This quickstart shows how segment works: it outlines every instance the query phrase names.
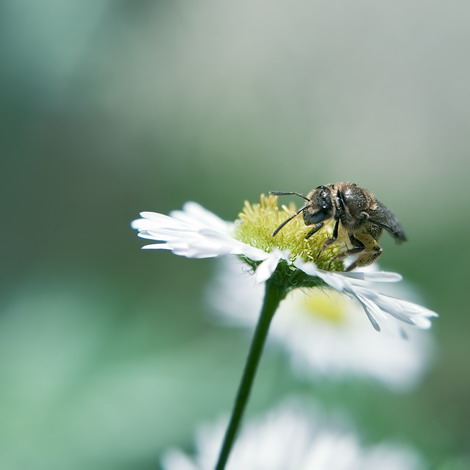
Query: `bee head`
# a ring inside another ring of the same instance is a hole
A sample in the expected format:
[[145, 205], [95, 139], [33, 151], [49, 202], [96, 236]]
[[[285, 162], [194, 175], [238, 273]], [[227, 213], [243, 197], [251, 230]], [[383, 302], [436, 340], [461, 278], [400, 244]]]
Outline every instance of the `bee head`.
[[320, 186], [311, 191], [307, 197], [310, 202], [303, 212], [303, 216], [305, 224], [308, 225], [316, 224], [333, 217], [334, 213], [334, 205], [333, 205], [331, 189], [325, 186]]

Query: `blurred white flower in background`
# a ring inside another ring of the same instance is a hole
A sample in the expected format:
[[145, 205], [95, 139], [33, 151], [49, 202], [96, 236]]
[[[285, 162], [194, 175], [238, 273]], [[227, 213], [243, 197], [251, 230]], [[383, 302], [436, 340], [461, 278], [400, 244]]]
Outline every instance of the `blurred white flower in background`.
[[[403, 334], [398, 334], [395, 328], [395, 321], [392, 317], [379, 334], [372, 329], [359, 304], [354, 300], [332, 289], [313, 288], [292, 290], [280, 305], [272, 324], [269, 337], [277, 342], [288, 352], [293, 368], [303, 376], [316, 378], [320, 375], [325, 378], [368, 377], [378, 380], [396, 391], [408, 389], [417, 383], [427, 368], [431, 359], [433, 346], [432, 338], [428, 334], [406, 325], [401, 326]], [[232, 258], [221, 259], [215, 279], [208, 291], [209, 302], [215, 311], [227, 322], [232, 325], [249, 327], [250, 331], [256, 323], [263, 296], [263, 287], [255, 283], [242, 262]], [[417, 294], [408, 286], [402, 283], [398, 285], [387, 285], [388, 290], [402, 297], [415, 298]], [[369, 272], [375, 268], [369, 267]]]
[[[291, 399], [260, 418], [247, 422], [239, 436], [227, 465], [226, 470], [420, 470], [424, 468], [421, 457], [408, 446], [386, 443], [370, 446], [363, 446], [357, 434], [344, 419], [334, 418], [326, 418], [306, 404]], [[190, 456], [178, 449], [170, 449], [163, 455], [162, 464], [164, 470], [213, 470], [226, 424], [225, 419], [221, 419], [214, 424], [201, 426], [196, 433], [195, 444], [195, 456]]]

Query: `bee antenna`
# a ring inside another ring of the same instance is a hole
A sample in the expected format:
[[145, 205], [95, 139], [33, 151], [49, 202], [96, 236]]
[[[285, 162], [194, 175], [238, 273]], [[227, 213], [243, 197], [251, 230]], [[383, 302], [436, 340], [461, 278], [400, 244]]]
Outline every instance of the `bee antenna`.
[[308, 205], [304, 205], [306, 206], [301, 207], [295, 214], [291, 216], [279, 225], [274, 231], [272, 235], [273, 237], [289, 222], [301, 213], [304, 209], [308, 207]]
[[270, 191], [269, 194], [272, 195], [278, 195], [276, 196], [283, 195], [295, 195], [300, 197], [306, 200], [306, 201], [310, 201], [308, 198], [301, 194], [297, 192], [293, 192], [275, 191]]

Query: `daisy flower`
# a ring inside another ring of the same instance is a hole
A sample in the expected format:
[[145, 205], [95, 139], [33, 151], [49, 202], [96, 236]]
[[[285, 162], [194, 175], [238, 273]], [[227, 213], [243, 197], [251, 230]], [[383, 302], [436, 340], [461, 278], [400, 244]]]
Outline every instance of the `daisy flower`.
[[[362, 307], [373, 327], [380, 332], [380, 325], [395, 319], [405, 324], [425, 329], [431, 326], [430, 318], [436, 313], [416, 304], [389, 296], [378, 291], [375, 284], [401, 281], [401, 276], [395, 273], [362, 271], [345, 273], [342, 258], [349, 249], [344, 242], [325, 243], [333, 237], [333, 220], [309, 238], [304, 237], [310, 230], [298, 217], [294, 218], [297, 211], [294, 206], [278, 208], [276, 196], [262, 197], [259, 204], [245, 203], [244, 209], [235, 223], [226, 222], [194, 202], [185, 203], [182, 211], [173, 211], [169, 216], [150, 212], [141, 213], [142, 218], [134, 221], [131, 226], [139, 232], [139, 236], [156, 242], [143, 248], [169, 250], [178, 255], [194, 258], [206, 258], [227, 255], [237, 255], [251, 267], [257, 282], [264, 282], [264, 298], [233, 409], [215, 469], [224, 470], [237, 435], [272, 319], [281, 302], [292, 289], [320, 287], [332, 289], [358, 302]], [[288, 217], [291, 221], [275, 238], [273, 233]]]
[[434, 312], [411, 302], [392, 297], [378, 291], [376, 286], [399, 281], [403, 278], [397, 273], [375, 271], [342, 272], [344, 267], [339, 255], [348, 248], [339, 243], [324, 247], [324, 242], [331, 237], [333, 228], [331, 223], [310, 238], [305, 240], [305, 235], [309, 230], [299, 218], [293, 219], [276, 237], [272, 236], [273, 230], [284, 220], [296, 212], [295, 206], [278, 208], [276, 196], [261, 196], [259, 204], [246, 203], [236, 223], [225, 221], [195, 202], [187, 202], [181, 211], [172, 211], [169, 216], [152, 212], [141, 212], [141, 218], [132, 222], [132, 227], [138, 231], [140, 237], [156, 242], [143, 247], [147, 249], [169, 250], [178, 255], [193, 258], [207, 258], [225, 255], [237, 255], [252, 267], [256, 282], [263, 282], [274, 277], [277, 284], [282, 283], [288, 291], [298, 287], [329, 287], [350, 297], [360, 304], [375, 329], [380, 331], [380, 325], [388, 322], [391, 316], [406, 324], [427, 330], [431, 325], [430, 318], [436, 316]]
[[[281, 303], [271, 326], [270, 337], [286, 350], [293, 367], [300, 375], [307, 378], [320, 376], [331, 379], [340, 379], [346, 377], [363, 377], [376, 379], [395, 391], [407, 390], [417, 383], [428, 366], [432, 353], [432, 342], [429, 335], [392, 317], [384, 324], [380, 336], [372, 329], [360, 306], [355, 300], [332, 289], [317, 287], [292, 290]], [[215, 277], [208, 290], [208, 300], [213, 309], [225, 322], [233, 326], [254, 327], [263, 299], [263, 286], [255, 282], [242, 261], [232, 258], [225, 258], [220, 261]], [[383, 285], [389, 294], [412, 299], [417, 295], [410, 286], [400, 283]], [[370, 272], [375, 268], [367, 267]], [[396, 333], [401, 330], [402, 335]]]
[[[343, 419], [327, 418], [299, 401], [289, 400], [264, 416], [247, 423], [236, 444], [230, 461], [227, 466], [228, 470], [395, 470], [420, 470], [424, 468], [422, 459], [411, 447], [386, 442], [371, 446], [363, 446], [355, 430]], [[200, 427], [196, 434], [195, 445], [195, 453], [191, 456], [178, 449], [169, 450], [163, 455], [162, 464], [164, 470], [213, 470], [226, 421], [221, 419], [216, 423]]]

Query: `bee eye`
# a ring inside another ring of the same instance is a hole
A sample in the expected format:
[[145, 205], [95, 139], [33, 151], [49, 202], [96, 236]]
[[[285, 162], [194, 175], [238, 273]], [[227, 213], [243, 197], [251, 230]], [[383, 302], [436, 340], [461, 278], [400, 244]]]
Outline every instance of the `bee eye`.
[[330, 217], [328, 211], [323, 210], [309, 217], [310, 223], [317, 223], [321, 222]]

